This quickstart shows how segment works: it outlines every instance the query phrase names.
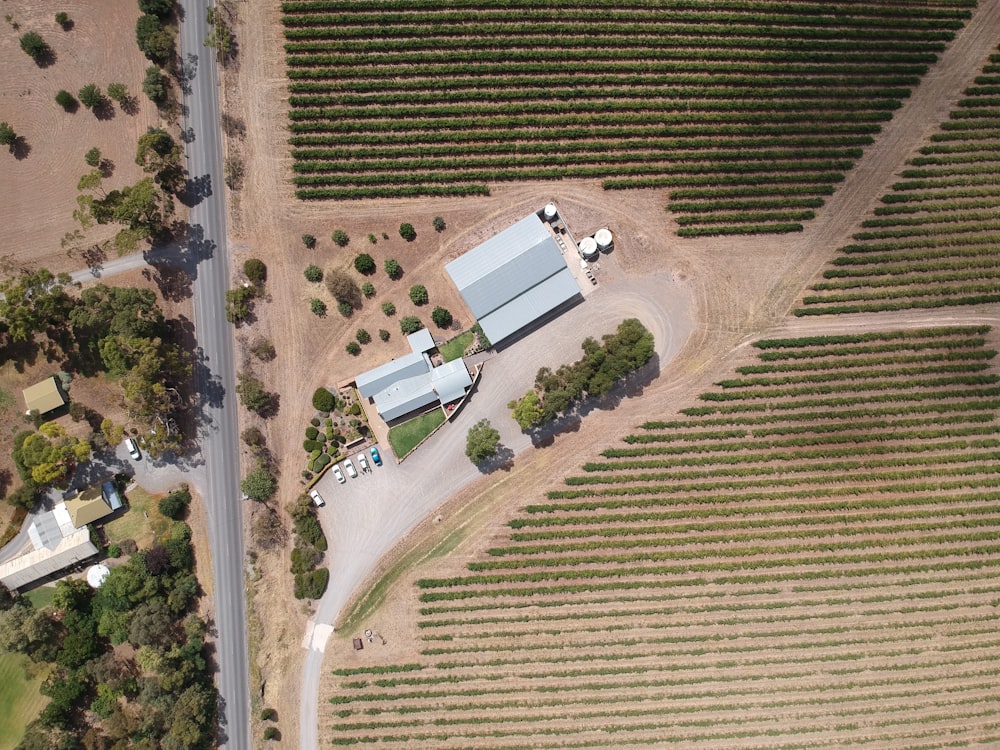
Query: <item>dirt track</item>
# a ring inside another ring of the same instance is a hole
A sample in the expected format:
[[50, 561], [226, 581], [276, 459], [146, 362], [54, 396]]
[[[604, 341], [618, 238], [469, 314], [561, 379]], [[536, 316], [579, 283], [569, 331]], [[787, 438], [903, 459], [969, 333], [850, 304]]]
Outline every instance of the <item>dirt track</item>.
[[[483, 478], [449, 500], [441, 515], [456, 515], [473, 539], [458, 557], [474, 553], [480, 531], [501, 521], [496, 512], [509, 497], [534, 497], [553, 485], [556, 477], [651, 415], [670, 414], [708, 386], [751, 339], [780, 330], [782, 336], [825, 328], [890, 327], [918, 320], [906, 314], [837, 320], [794, 320], [786, 317], [805, 287], [853, 231], [930, 129], [938, 123], [970, 82], [1000, 36], [1000, 1], [982, 2], [969, 23], [804, 232], [795, 236], [678, 240], [673, 234], [662, 192], [605, 193], [595, 182], [496, 185], [490, 197], [458, 201], [410, 200], [340, 204], [303, 204], [292, 197], [284, 106], [272, 106], [286, 98], [278, 7], [265, 4], [240, 5], [240, 70], [227, 77], [226, 94], [230, 112], [247, 120], [247, 136], [235, 146], [246, 159], [248, 176], [244, 188], [232, 198], [234, 243], [268, 262], [270, 299], [252, 333], [269, 336], [279, 348], [277, 363], [257, 368], [271, 387], [281, 392], [282, 413], [265, 425], [270, 445], [284, 458], [282, 504], [296, 494], [302, 428], [308, 394], [319, 384], [335, 382], [375, 363], [393, 350], [368, 347], [360, 359], [346, 358], [342, 348], [365, 317], [340, 325], [338, 319], [316, 320], [304, 306], [310, 292], [301, 271], [316, 256], [325, 264], [344, 263], [367, 247], [366, 233], [387, 231], [392, 237], [374, 248], [399, 258], [407, 271], [406, 285], [419, 282], [444, 295], [450, 294], [440, 270], [443, 261], [554, 197], [566, 210], [571, 227], [581, 234], [608, 223], [619, 238], [615, 259], [623, 284], [653, 268], [690, 290], [695, 333], [639, 400], [625, 401], [615, 411], [591, 413], [578, 431], [560, 435], [552, 446], [522, 455], [510, 472]], [[262, 643], [286, 643], [285, 649], [268, 648], [258, 656], [267, 684], [267, 703], [278, 706], [285, 738], [296, 737], [298, 636], [307, 614], [301, 611], [298, 618], [262, 623]], [[258, 611], [284, 611], [288, 563], [285, 555], [264, 556], [268, 576], [256, 594]], [[943, 317], [971, 322], [996, 319], [999, 309], [947, 311]], [[422, 540], [439, 537], [442, 528], [429, 520], [399, 547], [400, 553]], [[411, 221], [418, 229], [419, 241], [408, 247], [392, 234], [400, 221]], [[328, 237], [339, 226], [353, 237], [348, 251], [335, 252]], [[309, 256], [298, 241], [304, 231], [320, 237], [322, 255]], [[429, 229], [432, 216], [444, 215], [449, 230], [437, 237]], [[374, 332], [384, 321], [377, 312], [368, 327]], [[921, 314], [919, 322], [942, 319]], [[453, 312], [462, 308], [450, 297]]]

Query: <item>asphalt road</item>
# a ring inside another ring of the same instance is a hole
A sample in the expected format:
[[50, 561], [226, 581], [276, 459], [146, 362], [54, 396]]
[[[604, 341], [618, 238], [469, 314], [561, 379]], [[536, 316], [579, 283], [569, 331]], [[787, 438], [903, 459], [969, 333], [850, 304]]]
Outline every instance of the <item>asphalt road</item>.
[[229, 280], [217, 68], [214, 51], [203, 44], [208, 35], [207, 0], [189, 0], [181, 3], [180, 41], [183, 97], [183, 126], [189, 135], [185, 153], [188, 175], [191, 230], [186, 249], [193, 275], [195, 333], [199, 348], [195, 374], [201, 409], [199, 436], [207, 477], [202, 492], [206, 507], [215, 587], [216, 662], [220, 695], [220, 746], [242, 750], [250, 747], [248, 665], [242, 503], [239, 488], [239, 463], [232, 330], [225, 317], [224, 300]]

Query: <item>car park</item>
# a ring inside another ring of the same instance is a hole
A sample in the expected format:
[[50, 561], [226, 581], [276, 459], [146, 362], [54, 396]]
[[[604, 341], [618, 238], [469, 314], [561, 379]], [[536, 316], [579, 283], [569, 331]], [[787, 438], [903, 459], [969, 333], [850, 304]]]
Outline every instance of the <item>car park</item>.
[[370, 452], [373, 461], [376, 466], [382, 466], [382, 460], [379, 452], [376, 447], [371, 447]]
[[358, 474], [356, 469], [354, 465], [350, 459], [344, 460], [344, 466], [347, 474], [352, 478], [357, 478]]
[[342, 472], [339, 464], [334, 464], [332, 470], [338, 482], [343, 484], [347, 481]]
[[141, 456], [137, 443], [133, 438], [126, 438], [125, 442], [125, 446], [131, 458], [135, 460], [140, 460]]
[[326, 503], [320, 494], [316, 489], [311, 489], [309, 492], [309, 496], [310, 496], [315, 506], [319, 507], [323, 507]]
[[367, 461], [366, 457], [364, 453], [360, 453], [358, 456], [358, 462], [362, 472], [364, 473], [370, 471], [370, 468]]

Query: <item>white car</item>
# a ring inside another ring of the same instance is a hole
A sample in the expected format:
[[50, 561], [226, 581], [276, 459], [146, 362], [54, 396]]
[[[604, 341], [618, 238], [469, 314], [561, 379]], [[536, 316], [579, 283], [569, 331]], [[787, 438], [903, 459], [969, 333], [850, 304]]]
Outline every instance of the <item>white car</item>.
[[338, 482], [344, 484], [346, 480], [340, 468], [339, 464], [334, 464], [332, 470]]
[[350, 459], [344, 460], [345, 469], [348, 475], [352, 478], [357, 478], [358, 474], [356, 469]]
[[316, 489], [311, 489], [309, 492], [309, 496], [310, 496], [315, 506], [319, 507], [323, 507], [326, 503], [320, 494]]
[[370, 469], [368, 462], [364, 453], [358, 454], [358, 462], [363, 473], [364, 472], [368, 472]]
[[125, 442], [125, 446], [131, 458], [138, 461], [142, 457], [136, 442], [133, 438], [126, 438]]

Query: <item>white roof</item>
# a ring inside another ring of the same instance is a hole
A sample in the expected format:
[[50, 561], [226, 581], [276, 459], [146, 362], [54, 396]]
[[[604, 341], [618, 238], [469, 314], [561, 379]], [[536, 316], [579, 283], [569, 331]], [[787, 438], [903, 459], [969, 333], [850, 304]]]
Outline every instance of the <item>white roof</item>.
[[380, 415], [387, 422], [402, 416], [416, 409], [437, 401], [438, 397], [432, 388], [430, 374], [426, 372], [420, 375], [395, 382], [388, 388], [376, 394], [373, 399]]
[[89, 529], [84, 527], [74, 531], [69, 537], [63, 537], [58, 546], [51, 550], [45, 547], [33, 550], [0, 564], [0, 581], [10, 589], [15, 590], [28, 585], [76, 564], [99, 553], [96, 547], [91, 541]]
[[564, 267], [563, 271], [548, 278], [519, 296], [503, 307], [478, 320], [488, 340], [494, 345], [580, 295], [580, 288], [572, 274]]
[[435, 344], [432, 336], [429, 330], [425, 328], [421, 329], [407, 336], [407, 340], [411, 348], [414, 353], [424, 353], [434, 348]]
[[432, 385], [442, 405], [458, 399], [465, 395], [466, 389], [472, 385], [472, 379], [465, 364], [463, 359], [459, 358], [448, 362], [432, 370], [430, 374]]
[[429, 364], [424, 357], [422, 352], [412, 352], [357, 376], [355, 382], [359, 392], [364, 398], [369, 398], [400, 380], [426, 373], [429, 368]]

